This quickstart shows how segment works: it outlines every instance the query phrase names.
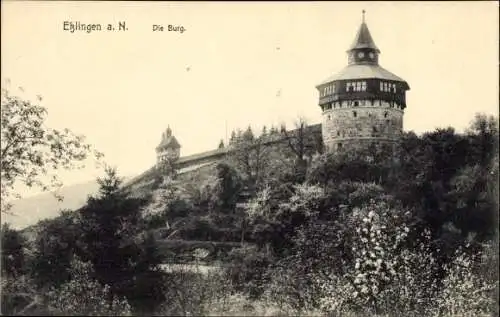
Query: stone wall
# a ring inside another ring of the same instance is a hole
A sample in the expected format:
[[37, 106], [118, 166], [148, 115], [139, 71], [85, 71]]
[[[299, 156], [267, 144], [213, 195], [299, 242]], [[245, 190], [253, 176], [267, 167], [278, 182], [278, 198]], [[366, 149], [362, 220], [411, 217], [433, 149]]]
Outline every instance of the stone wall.
[[369, 101], [360, 100], [353, 102], [343, 101], [342, 103], [338, 102], [327, 108], [323, 112], [323, 117], [322, 132], [325, 145], [329, 151], [334, 151], [340, 148], [355, 146], [357, 147], [372, 143], [384, 143], [399, 139], [403, 130], [403, 111], [398, 104], [379, 100]]

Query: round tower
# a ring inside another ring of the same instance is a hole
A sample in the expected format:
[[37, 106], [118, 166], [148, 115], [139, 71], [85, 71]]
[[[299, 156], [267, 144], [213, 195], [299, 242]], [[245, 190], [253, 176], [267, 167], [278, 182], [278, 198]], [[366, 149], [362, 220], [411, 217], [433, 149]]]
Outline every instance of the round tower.
[[327, 79], [317, 86], [319, 93], [319, 105], [323, 112], [322, 131], [323, 140], [327, 150], [335, 152], [344, 148], [357, 148], [371, 145], [394, 144], [399, 138], [403, 130], [403, 116], [406, 105], [405, 95], [410, 86], [406, 81], [383, 68], [378, 63], [380, 51], [374, 42], [366, 24], [363, 9], [363, 20], [353, 43], [347, 52], [348, 56], [348, 65], [338, 73]]

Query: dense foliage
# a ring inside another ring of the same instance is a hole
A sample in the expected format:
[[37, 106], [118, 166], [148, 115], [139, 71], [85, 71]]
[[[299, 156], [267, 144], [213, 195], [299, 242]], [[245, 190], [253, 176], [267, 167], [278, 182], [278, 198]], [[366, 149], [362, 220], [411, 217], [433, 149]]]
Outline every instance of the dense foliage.
[[[80, 211], [63, 213], [59, 218], [40, 223], [35, 239], [28, 243], [16, 230], [2, 228], [2, 272], [9, 282], [1, 287], [8, 292], [1, 304], [4, 311], [14, 313], [36, 306], [56, 314], [73, 313], [102, 314], [171, 314], [177, 315], [234, 314], [236, 308], [248, 314], [264, 314], [256, 307], [262, 303], [288, 314], [435, 316], [484, 315], [497, 313], [498, 279], [497, 221], [498, 171], [498, 127], [494, 118], [478, 115], [465, 133], [456, 133], [451, 127], [419, 135], [405, 132], [395, 149], [375, 146], [365, 150], [344, 151], [335, 155], [323, 153], [312, 130], [301, 120], [294, 132], [272, 130], [256, 137], [250, 128], [231, 137], [232, 154], [211, 169], [208, 175], [193, 173], [181, 176], [172, 164], [156, 178], [150, 200], [133, 197], [122, 185], [114, 170], [109, 169], [107, 177], [100, 181], [100, 194], [90, 198]], [[226, 268], [207, 273], [193, 272], [185, 268], [174, 271], [161, 269], [160, 264], [167, 261], [167, 256], [178, 261], [219, 265]]]

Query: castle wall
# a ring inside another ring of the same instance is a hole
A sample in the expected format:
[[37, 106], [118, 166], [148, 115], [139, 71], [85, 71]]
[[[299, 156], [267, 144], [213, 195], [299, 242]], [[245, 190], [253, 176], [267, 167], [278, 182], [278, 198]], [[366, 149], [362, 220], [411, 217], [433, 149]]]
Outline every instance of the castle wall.
[[398, 104], [385, 101], [379, 101], [359, 100], [357, 101], [345, 101], [332, 103], [330, 107], [325, 107], [323, 114], [322, 134], [325, 145], [329, 151], [335, 151], [340, 148], [366, 146], [370, 144], [385, 143], [395, 141], [401, 136], [403, 129], [403, 111]]
[[[213, 150], [179, 158], [175, 165], [179, 168], [185, 168], [196, 165], [201, 164], [216, 162], [221, 160], [225, 158], [231, 150], [231, 146], [225, 148]], [[263, 142], [266, 146], [275, 146], [280, 144], [285, 147], [289, 146], [285, 142], [284, 137], [280, 134], [274, 135], [276, 136], [269, 135], [267, 140]], [[315, 124], [307, 127], [307, 132], [312, 134], [316, 140], [321, 140], [321, 124]], [[294, 135], [298, 130], [288, 130], [289, 135]]]
[[209, 151], [185, 157], [181, 157], [176, 163], [177, 168], [185, 168], [196, 165], [209, 163], [216, 162], [224, 158], [227, 154], [227, 149], [219, 149], [217, 150]]

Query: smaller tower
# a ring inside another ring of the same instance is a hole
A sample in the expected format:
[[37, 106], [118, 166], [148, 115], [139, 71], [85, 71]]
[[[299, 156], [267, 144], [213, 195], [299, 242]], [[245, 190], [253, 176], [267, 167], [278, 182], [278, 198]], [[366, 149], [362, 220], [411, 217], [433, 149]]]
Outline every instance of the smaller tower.
[[167, 130], [162, 134], [162, 138], [160, 144], [156, 147], [157, 159], [157, 165], [158, 167], [164, 164], [171, 164], [177, 160], [180, 156], [180, 150], [181, 146], [177, 140], [172, 134], [170, 127], [168, 126]]

